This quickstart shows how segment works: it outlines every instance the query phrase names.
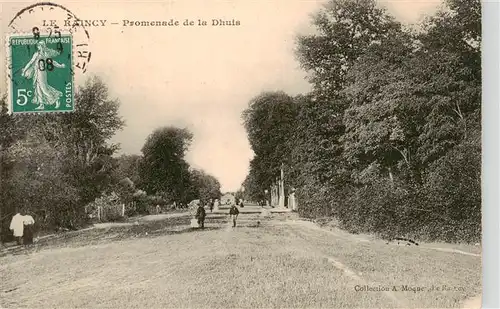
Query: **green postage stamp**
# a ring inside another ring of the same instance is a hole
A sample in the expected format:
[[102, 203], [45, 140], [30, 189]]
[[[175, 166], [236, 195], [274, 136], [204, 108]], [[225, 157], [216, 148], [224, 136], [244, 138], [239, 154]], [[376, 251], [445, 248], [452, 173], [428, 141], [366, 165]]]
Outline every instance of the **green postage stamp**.
[[7, 41], [9, 59], [8, 72], [9, 106], [11, 113], [70, 112], [74, 110], [73, 69], [73, 44], [71, 35], [58, 33], [58, 35], [20, 35], [13, 34], [8, 36]]

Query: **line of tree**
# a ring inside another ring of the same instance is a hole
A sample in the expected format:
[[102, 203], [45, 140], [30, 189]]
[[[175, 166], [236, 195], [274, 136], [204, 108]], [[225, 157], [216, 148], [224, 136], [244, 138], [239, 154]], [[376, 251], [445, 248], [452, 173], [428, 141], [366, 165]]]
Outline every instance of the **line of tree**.
[[[220, 198], [220, 185], [216, 178], [201, 171], [190, 168], [184, 157], [193, 136], [185, 129], [170, 127], [158, 129], [149, 136], [142, 149], [142, 155], [125, 155], [115, 157], [120, 146], [109, 141], [125, 124], [119, 113], [120, 100], [110, 98], [108, 88], [99, 77], [91, 77], [75, 92], [76, 111], [71, 113], [35, 115], [31, 114], [9, 115], [5, 96], [0, 97], [0, 217], [2, 226], [0, 232], [3, 240], [11, 234], [8, 229], [11, 217], [18, 210], [23, 209], [33, 215], [41, 229], [77, 229], [90, 223], [86, 207], [97, 200], [128, 204], [141, 201], [144, 207], [134, 210], [141, 212], [147, 211], [146, 203], [157, 204], [186, 203], [193, 199]], [[109, 197], [118, 196], [118, 200]]]
[[374, 1], [331, 0], [313, 18], [316, 34], [298, 36], [296, 53], [301, 65], [308, 72], [313, 91], [293, 97], [283, 92], [265, 92], [255, 97], [242, 115], [250, 143], [255, 155], [250, 164], [250, 171], [244, 182], [245, 192], [251, 200], [261, 200], [278, 175], [281, 163], [285, 164], [285, 180], [288, 189], [296, 188], [300, 215], [308, 217], [335, 217], [348, 231], [378, 233], [382, 238], [406, 235], [420, 239], [454, 241], [478, 241], [481, 236], [481, 191], [480, 187], [481, 143], [481, 1], [448, 0], [445, 8], [421, 22], [417, 28], [410, 28], [398, 22]]

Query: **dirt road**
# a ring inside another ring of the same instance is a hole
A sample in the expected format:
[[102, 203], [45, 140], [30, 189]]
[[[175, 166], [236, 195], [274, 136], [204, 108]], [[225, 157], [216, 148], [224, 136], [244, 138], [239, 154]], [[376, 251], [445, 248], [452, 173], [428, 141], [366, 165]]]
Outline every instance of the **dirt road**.
[[0, 303], [2, 307], [61, 308], [79, 307], [94, 308], [210, 308], [301, 307], [428, 308], [462, 307], [463, 303], [481, 292], [481, 259], [473, 247], [460, 247], [460, 252], [434, 245], [422, 246], [400, 246], [377, 240], [368, 240], [339, 231], [323, 230], [311, 223], [284, 219], [284, 214], [274, 214], [271, 219], [262, 218], [257, 214], [241, 214], [238, 227], [231, 229], [226, 215], [209, 213], [205, 231], [189, 229], [189, 217], [175, 217], [165, 221], [145, 220], [138, 226], [95, 229], [70, 238], [55, 239], [32, 250], [15, 255], [6, 255], [0, 258]]

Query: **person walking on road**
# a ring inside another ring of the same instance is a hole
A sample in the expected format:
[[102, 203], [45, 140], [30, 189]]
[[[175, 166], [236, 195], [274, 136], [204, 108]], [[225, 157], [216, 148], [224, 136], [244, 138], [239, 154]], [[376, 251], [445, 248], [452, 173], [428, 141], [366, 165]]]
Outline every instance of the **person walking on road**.
[[206, 215], [206, 211], [205, 211], [203, 203], [200, 202], [199, 204], [195, 218], [198, 219], [198, 226], [204, 229], [204, 222]]
[[210, 202], [209, 209], [210, 207], [210, 212], [212, 213], [214, 206], [214, 202], [213, 198]]
[[233, 227], [236, 227], [236, 222], [239, 212], [238, 208], [236, 207], [236, 203], [235, 205], [232, 205], [229, 211], [230, 217], [233, 223]]

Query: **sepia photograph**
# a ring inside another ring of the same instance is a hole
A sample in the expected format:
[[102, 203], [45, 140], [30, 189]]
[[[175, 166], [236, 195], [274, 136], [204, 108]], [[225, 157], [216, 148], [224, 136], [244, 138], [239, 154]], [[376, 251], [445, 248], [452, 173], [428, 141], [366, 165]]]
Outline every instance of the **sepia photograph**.
[[480, 0], [270, 0], [266, 1], [168, 0], [89, 1], [79, 0], [29, 1], [0, 0], [0, 308], [481, 308], [482, 298], [482, 81], [482, 6]]

